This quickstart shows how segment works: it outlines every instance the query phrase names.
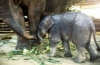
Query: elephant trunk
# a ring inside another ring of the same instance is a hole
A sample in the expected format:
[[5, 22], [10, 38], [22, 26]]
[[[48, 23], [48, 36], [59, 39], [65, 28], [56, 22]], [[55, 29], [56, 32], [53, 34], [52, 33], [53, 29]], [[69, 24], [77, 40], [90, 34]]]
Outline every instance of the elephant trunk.
[[36, 39], [34, 37], [26, 33], [16, 21], [13, 17], [7, 18], [5, 17], [1, 19], [15, 32], [22, 37], [28, 39]]
[[41, 41], [42, 42], [44, 43], [42, 36], [40, 34], [40, 30], [38, 30], [38, 37]]
[[3, 21], [4, 22], [15, 32], [22, 37], [28, 39], [34, 39], [34, 37], [30, 35], [27, 34], [21, 27], [14, 18], [11, 8], [13, 7], [11, 7], [12, 3], [13, 0], [1, 0], [0, 3], [0, 17]]

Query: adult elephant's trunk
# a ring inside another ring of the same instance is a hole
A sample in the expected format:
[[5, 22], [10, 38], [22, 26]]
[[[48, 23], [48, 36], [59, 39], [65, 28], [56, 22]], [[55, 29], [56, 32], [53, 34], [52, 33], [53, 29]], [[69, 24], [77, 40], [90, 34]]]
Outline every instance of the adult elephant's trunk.
[[22, 37], [28, 39], [33, 39], [33, 36], [28, 35], [21, 27], [15, 20], [16, 19], [11, 18], [13, 17], [7, 18], [9, 17], [3, 17], [2, 20], [15, 32]]
[[0, 17], [3, 21], [4, 22], [15, 32], [22, 37], [28, 39], [34, 39], [34, 37], [27, 34], [21, 27], [14, 18], [13, 14], [12, 14], [10, 6], [11, 6], [10, 3], [11, 5], [10, 1], [12, 0], [1, 0], [0, 3]]

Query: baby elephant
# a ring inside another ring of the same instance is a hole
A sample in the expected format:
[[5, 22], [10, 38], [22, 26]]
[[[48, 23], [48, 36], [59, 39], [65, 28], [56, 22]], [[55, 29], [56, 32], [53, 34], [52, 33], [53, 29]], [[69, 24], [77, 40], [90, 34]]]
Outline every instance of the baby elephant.
[[[56, 52], [56, 47], [59, 41], [61, 40], [65, 50], [65, 55], [63, 56], [69, 57], [73, 56], [72, 55], [70, 50], [69, 41], [71, 41], [75, 44], [77, 51], [77, 56], [75, 60], [77, 62], [84, 62], [86, 58], [85, 59], [85, 54], [84, 49], [87, 48], [85, 49], [89, 52], [90, 56], [90, 60], [92, 61], [96, 60], [100, 58], [100, 56], [99, 56], [97, 51], [100, 50], [100, 48], [97, 43], [95, 37], [95, 27], [93, 22], [90, 17], [85, 14], [84, 14], [80, 12], [69, 12], [67, 13], [59, 14], [51, 16], [48, 16], [46, 17], [40, 22], [38, 32], [38, 36], [43, 42], [42, 37], [42, 35], [46, 34], [49, 30], [50, 49], [50, 53], [49, 56], [54, 56]], [[94, 40], [97, 47], [97, 50], [94, 47], [92, 47], [91, 43], [90, 45], [91, 36], [93, 35]]]

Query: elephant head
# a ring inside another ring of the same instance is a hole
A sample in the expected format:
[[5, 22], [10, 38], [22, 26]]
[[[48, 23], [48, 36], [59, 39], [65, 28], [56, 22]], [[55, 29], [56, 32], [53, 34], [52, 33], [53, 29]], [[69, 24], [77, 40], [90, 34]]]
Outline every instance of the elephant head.
[[46, 17], [40, 22], [38, 30], [38, 38], [42, 41], [43, 41], [42, 36], [43, 35], [45, 35], [51, 27], [52, 25], [53, 27], [54, 22], [51, 16], [48, 16]]
[[14, 31], [19, 35], [24, 38], [29, 39], [33, 39], [34, 37], [27, 34], [21, 27], [14, 18], [13, 13], [12, 15], [11, 6], [12, 6], [11, 3], [12, 5], [11, 1], [13, 0], [1, 0], [0, 3], [0, 17], [3, 21], [4, 22]]

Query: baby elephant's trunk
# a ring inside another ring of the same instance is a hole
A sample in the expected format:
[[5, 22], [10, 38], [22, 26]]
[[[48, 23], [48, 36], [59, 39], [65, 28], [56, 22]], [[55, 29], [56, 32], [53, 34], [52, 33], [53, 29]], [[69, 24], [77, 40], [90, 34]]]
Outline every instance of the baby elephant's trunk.
[[38, 30], [38, 38], [42, 41], [40, 42], [45, 43], [43, 40], [42, 35], [41, 37], [40, 33], [41, 35], [40, 30]]

